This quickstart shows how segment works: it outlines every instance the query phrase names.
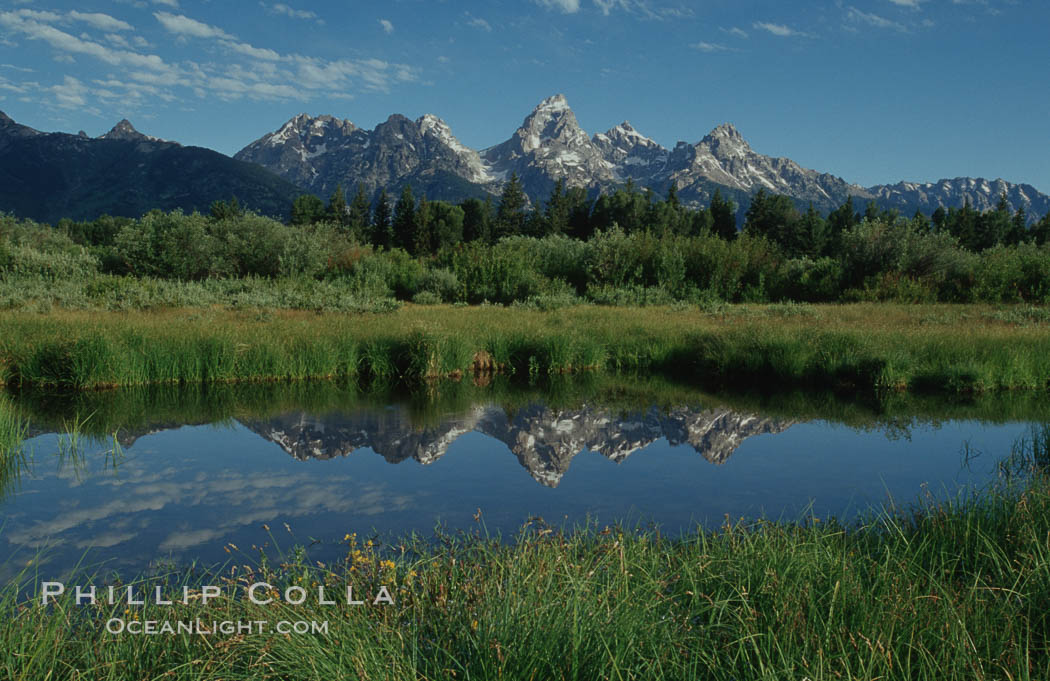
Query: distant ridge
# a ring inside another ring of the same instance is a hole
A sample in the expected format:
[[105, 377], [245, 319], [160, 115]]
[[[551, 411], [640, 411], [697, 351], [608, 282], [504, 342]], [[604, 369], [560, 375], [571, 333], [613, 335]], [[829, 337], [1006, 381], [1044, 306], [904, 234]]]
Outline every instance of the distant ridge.
[[137, 217], [155, 208], [207, 211], [213, 201], [237, 197], [240, 204], [261, 213], [282, 217], [289, 214], [291, 203], [301, 190], [293, 184], [256, 165], [240, 162], [208, 149], [184, 146], [140, 133], [125, 119], [99, 138], [61, 133], [44, 133], [19, 124], [0, 111], [0, 211], [50, 223], [63, 219], [93, 219], [103, 214]]

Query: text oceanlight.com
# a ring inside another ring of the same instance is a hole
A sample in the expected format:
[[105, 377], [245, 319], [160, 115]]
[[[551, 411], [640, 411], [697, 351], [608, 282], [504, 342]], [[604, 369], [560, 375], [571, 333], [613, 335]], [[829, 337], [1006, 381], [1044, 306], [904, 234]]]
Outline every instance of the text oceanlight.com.
[[273, 622], [262, 620], [232, 621], [203, 621], [199, 619], [187, 621], [147, 620], [142, 621], [119, 618], [111, 618], [106, 623], [107, 632], [116, 635], [125, 633], [135, 635], [176, 635], [180, 634], [201, 635], [242, 635], [265, 634], [275, 632], [279, 634], [327, 634], [329, 630], [329, 621], [283, 620]]

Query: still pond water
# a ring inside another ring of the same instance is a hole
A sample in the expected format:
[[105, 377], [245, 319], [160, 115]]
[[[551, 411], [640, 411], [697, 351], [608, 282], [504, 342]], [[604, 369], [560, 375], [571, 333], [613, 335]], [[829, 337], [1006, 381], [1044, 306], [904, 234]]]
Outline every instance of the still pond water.
[[25, 463], [5, 472], [0, 491], [0, 578], [9, 578], [30, 560], [41, 561], [49, 579], [79, 563], [132, 574], [172, 562], [213, 564], [228, 560], [231, 544], [248, 557], [261, 545], [274, 555], [296, 544], [309, 545], [311, 559], [332, 559], [346, 533], [393, 538], [412, 532], [431, 536], [438, 525], [450, 531], [479, 530], [512, 538], [529, 518], [541, 517], [553, 526], [656, 523], [665, 534], [721, 525], [726, 517], [795, 520], [812, 516], [849, 518], [891, 502], [903, 506], [927, 497], [950, 498], [981, 488], [1001, 476], [999, 464], [1036, 423], [1045, 422], [1050, 406], [1035, 399], [1010, 403], [845, 403], [835, 395], [736, 399], [617, 384], [558, 391], [488, 387], [435, 396], [362, 395], [336, 386], [264, 387], [169, 393], [127, 392], [75, 397], [36, 395], [15, 400], [31, 423]]

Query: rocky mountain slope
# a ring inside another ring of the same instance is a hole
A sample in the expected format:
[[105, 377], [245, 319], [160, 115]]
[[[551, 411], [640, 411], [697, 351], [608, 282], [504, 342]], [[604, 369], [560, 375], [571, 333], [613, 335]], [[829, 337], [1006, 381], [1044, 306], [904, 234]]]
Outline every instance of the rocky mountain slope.
[[301, 113], [275, 131], [250, 144], [233, 156], [236, 160], [258, 164], [313, 193], [326, 198], [340, 185], [351, 191], [360, 183], [371, 196], [383, 188], [396, 193], [405, 183], [411, 183], [416, 193], [425, 192], [431, 197], [452, 200], [486, 194], [495, 188], [496, 181], [477, 153], [461, 144], [444, 121], [430, 114], [413, 121], [396, 113], [370, 131], [359, 128], [349, 121], [328, 116], [312, 117]]
[[183, 146], [139, 133], [126, 119], [98, 139], [63, 133], [46, 133], [18, 124], [0, 111], [0, 211], [54, 224], [61, 218], [92, 219], [102, 214], [137, 217], [154, 208], [208, 211], [212, 202], [236, 196], [242, 205], [268, 215], [286, 216], [295, 197], [302, 191], [292, 183], [254, 164], [240, 162], [208, 149]]

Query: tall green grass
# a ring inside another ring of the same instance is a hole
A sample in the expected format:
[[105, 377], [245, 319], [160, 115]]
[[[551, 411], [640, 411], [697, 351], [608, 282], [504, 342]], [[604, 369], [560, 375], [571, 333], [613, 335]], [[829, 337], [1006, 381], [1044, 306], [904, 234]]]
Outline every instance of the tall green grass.
[[4, 499], [17, 486], [26, 464], [26, 456], [24, 441], [28, 434], [29, 422], [8, 398], [4, 395], [0, 395], [0, 499]]
[[264, 318], [253, 312], [168, 310], [155, 312], [101, 313], [58, 311], [44, 315], [17, 311], [0, 318], [0, 369], [5, 384], [88, 388], [166, 383], [203, 383], [337, 378], [417, 384], [431, 379], [463, 376], [482, 368], [529, 379], [557, 374], [599, 370], [661, 374], [708, 387], [740, 386], [830, 388], [854, 391], [899, 390], [964, 393], [1017, 389], [1046, 389], [1050, 384], [1050, 337], [1041, 328], [1010, 325], [983, 315], [981, 310], [934, 325], [928, 319], [952, 315], [951, 306], [862, 305], [773, 307], [749, 306], [722, 308], [713, 312], [686, 307], [612, 309], [584, 306], [546, 312], [521, 308], [433, 306], [407, 308], [385, 316], [276, 312]]

